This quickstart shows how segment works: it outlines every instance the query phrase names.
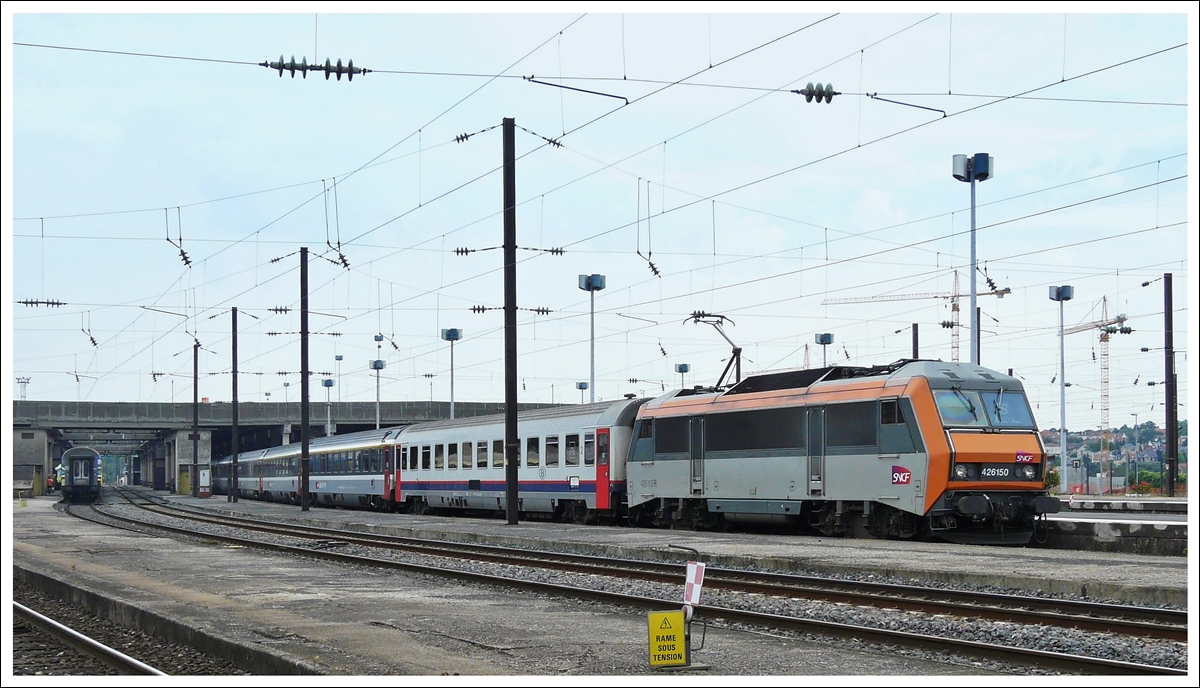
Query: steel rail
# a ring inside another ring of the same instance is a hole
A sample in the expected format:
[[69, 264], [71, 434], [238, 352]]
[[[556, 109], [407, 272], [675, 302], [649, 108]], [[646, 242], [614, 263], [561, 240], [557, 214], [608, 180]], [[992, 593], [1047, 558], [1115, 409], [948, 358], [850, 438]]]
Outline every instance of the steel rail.
[[136, 675], [167, 676], [168, 674], [126, 655], [27, 607], [14, 601], [13, 606], [14, 619], [18, 619], [82, 654], [97, 659], [121, 675]]
[[[741, 571], [706, 567], [705, 587], [734, 591], [943, 614], [1125, 634], [1187, 642], [1187, 612], [1173, 610], [902, 585], [838, 580], [811, 576]], [[344, 530], [225, 515], [147, 500], [164, 509], [183, 513], [201, 521], [299, 537], [342, 540], [349, 543], [458, 558], [469, 557], [483, 561], [630, 578], [670, 583], [680, 580], [686, 572], [683, 564], [611, 559], [588, 555], [534, 551], [469, 543], [453, 543], [385, 534], [351, 533]]]

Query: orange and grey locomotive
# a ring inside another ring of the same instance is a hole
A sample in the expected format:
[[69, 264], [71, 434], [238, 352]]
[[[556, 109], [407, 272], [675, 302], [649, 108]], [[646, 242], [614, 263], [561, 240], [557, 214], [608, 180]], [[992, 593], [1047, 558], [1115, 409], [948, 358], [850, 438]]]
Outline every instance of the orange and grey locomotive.
[[1060, 502], [1045, 491], [1045, 451], [1019, 379], [967, 363], [904, 360], [873, 368], [835, 367], [752, 376], [725, 391], [681, 390], [648, 402], [639, 413], [627, 470], [629, 519], [637, 524], [718, 527], [724, 522], [803, 523], [826, 535], [866, 534], [875, 537], [905, 539], [929, 536], [952, 541], [997, 544], [1025, 544], [1042, 515], [1059, 511]]

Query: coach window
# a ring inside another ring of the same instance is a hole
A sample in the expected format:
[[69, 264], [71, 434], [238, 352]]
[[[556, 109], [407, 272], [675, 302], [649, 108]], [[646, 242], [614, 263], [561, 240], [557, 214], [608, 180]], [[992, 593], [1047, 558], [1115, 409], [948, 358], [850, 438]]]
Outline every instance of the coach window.
[[435, 470], [444, 470], [444, 453], [445, 449], [444, 445], [440, 443], [434, 446], [434, 466]]
[[594, 450], [594, 433], [586, 433], [584, 441], [584, 466], [593, 466], [595, 457]]
[[492, 463], [493, 467], [502, 468], [505, 466], [505, 451], [504, 440], [500, 439], [492, 441]]
[[526, 466], [533, 467], [539, 466], [540, 462], [540, 455], [539, 442], [540, 438], [536, 437], [528, 438], [526, 457]]
[[876, 432], [877, 426], [875, 402], [855, 402], [842, 404], [831, 404], [826, 407], [826, 446], [830, 453], [848, 453], [832, 451], [836, 448], [854, 447], [858, 448], [869, 447], [873, 449], [877, 443]]
[[447, 446], [447, 466], [448, 470], [454, 470], [458, 468], [458, 443], [452, 443]]
[[476, 464], [479, 469], [486, 469], [488, 466], [488, 443], [485, 441], [478, 441], [476, 444]]
[[579, 438], [578, 434], [570, 434], [565, 436], [565, 466], [579, 466]]
[[468, 470], [472, 469], [472, 464], [473, 446], [471, 442], [464, 442], [461, 444], [462, 470]]
[[545, 453], [545, 465], [547, 468], [559, 466], [559, 440], [557, 435], [546, 436]]
[[421, 470], [430, 470], [431, 466], [431, 458], [432, 450], [431, 446], [427, 445], [421, 448]]

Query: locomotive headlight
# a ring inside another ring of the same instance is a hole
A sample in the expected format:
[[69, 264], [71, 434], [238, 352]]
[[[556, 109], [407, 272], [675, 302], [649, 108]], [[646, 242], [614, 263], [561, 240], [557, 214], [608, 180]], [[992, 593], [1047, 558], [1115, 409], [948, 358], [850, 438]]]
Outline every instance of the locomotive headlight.
[[1036, 473], [1036, 468], [1032, 465], [1025, 465], [1022, 470], [1025, 479], [1030, 480], [1034, 480]]
[[954, 474], [957, 479], [962, 480], [967, 479], [968, 475], [968, 471], [966, 466], [961, 464], [955, 466], [954, 470]]

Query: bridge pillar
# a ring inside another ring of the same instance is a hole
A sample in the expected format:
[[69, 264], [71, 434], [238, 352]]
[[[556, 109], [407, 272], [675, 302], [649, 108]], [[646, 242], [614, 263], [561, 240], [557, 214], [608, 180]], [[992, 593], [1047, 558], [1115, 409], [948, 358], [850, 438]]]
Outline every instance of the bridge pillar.
[[[174, 448], [173, 455], [173, 469], [174, 493], [184, 495], [190, 495], [192, 480], [199, 479], [199, 475], [195, 476], [191, 475], [193, 460], [192, 456], [193, 444], [190, 430], [182, 430], [171, 433], [169, 441]], [[199, 434], [198, 447], [198, 456], [196, 462], [197, 472], [211, 471], [212, 441], [212, 432], [208, 430], [201, 430]]]

